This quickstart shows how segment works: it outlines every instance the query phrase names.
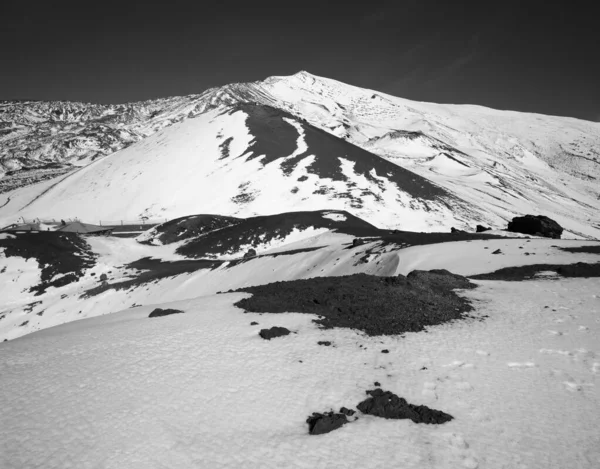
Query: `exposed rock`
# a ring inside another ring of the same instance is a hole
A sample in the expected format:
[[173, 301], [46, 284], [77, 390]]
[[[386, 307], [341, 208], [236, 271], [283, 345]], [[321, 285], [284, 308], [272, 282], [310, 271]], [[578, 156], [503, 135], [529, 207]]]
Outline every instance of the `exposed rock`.
[[318, 345], [329, 346], [331, 346], [332, 343], [329, 341], [317, 341]]
[[492, 254], [500, 254], [502, 253], [501, 249], [498, 249], [494, 251], [493, 250]]
[[360, 403], [357, 407], [363, 413], [389, 419], [411, 419], [414, 423], [441, 424], [450, 421], [454, 417], [439, 410], [431, 409], [426, 406], [417, 406], [407, 403], [407, 401], [388, 391], [387, 392], [379, 388], [365, 392], [371, 397]]
[[270, 340], [277, 337], [285, 336], [291, 333], [291, 331], [283, 327], [275, 326], [269, 329], [262, 329], [259, 334], [262, 338], [266, 340]]
[[521, 266], [503, 268], [490, 273], [473, 275], [471, 278], [481, 280], [521, 281], [536, 278], [539, 273], [544, 272], [555, 272], [559, 275], [565, 277], [585, 277], [589, 278], [600, 277], [600, 262], [595, 264], [579, 262], [572, 264], [536, 264]]
[[365, 244], [365, 241], [362, 239], [358, 238], [354, 238], [352, 244], [353, 247], [356, 247]]
[[104, 273], [99, 277], [100, 281], [107, 281], [108, 279], [108, 277], [106, 273]]
[[244, 259], [254, 257], [258, 254], [257, 253], [255, 249], [251, 248], [245, 253], [243, 257]]
[[526, 215], [522, 217], [514, 217], [513, 219], [508, 225], [507, 231], [520, 233], [557, 239], [560, 239], [563, 231], [563, 228], [555, 221], [545, 216], [539, 215]]
[[347, 407], [343, 407], [340, 409], [340, 413], [341, 413], [348, 416], [353, 416], [356, 412], [356, 411], [349, 409], [345, 408]]
[[168, 316], [168, 315], [184, 313], [184, 311], [173, 309], [165, 309], [157, 308], [152, 311], [148, 317], [150, 318]]
[[323, 414], [319, 413], [314, 413], [307, 420], [309, 428], [309, 434], [314, 435], [328, 433], [339, 428], [348, 422], [346, 415], [341, 413], [328, 412]]
[[451, 227], [451, 233], [455, 234], [462, 233], [467, 233], [463, 230], [460, 230], [453, 227]]
[[251, 325], [258, 325], [258, 322], [254, 321], [249, 324]]
[[325, 328], [343, 327], [361, 330], [370, 335], [398, 335], [407, 332], [418, 332], [430, 326], [462, 318], [473, 309], [468, 300], [455, 293], [453, 289], [467, 289], [476, 287], [467, 278], [443, 270], [413, 271], [408, 276], [384, 277], [357, 274], [340, 277], [327, 277], [296, 280], [244, 288], [237, 291], [252, 293], [251, 297], [238, 301], [236, 306], [248, 312], [265, 313], [286, 313], [290, 311], [318, 315], [314, 322]]
[[380, 351], [382, 352], [380, 353], [388, 354], [389, 352], [389, 350], [388, 349], [384, 349]]
[[476, 232], [483, 232], [491, 230], [491, 228], [490, 227], [486, 227], [482, 225], [478, 224], [477, 226], [476, 224]]

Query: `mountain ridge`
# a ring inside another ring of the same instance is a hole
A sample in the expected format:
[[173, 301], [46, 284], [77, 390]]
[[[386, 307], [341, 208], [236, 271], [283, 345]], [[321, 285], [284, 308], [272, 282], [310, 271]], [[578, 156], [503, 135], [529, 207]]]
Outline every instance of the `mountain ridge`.
[[[211, 112], [238, 105], [269, 106], [291, 115], [287, 117], [302, 126], [303, 122], [427, 179], [488, 216], [477, 220], [502, 225], [516, 215], [536, 212], [555, 218], [573, 234], [584, 237], [599, 237], [600, 221], [594, 209], [600, 199], [597, 183], [600, 177], [600, 124], [574, 119], [511, 111], [498, 111], [480, 106], [424, 103], [394, 97], [377, 91], [363, 89], [302, 71], [290, 76], [274, 76], [261, 81], [231, 84], [206, 90], [201, 94], [135, 103], [112, 108], [109, 114], [98, 111], [90, 129], [83, 123], [57, 122], [52, 116], [42, 123], [35, 122], [40, 116], [27, 114], [26, 104], [21, 108], [28, 129], [15, 130], [13, 125], [0, 136], [0, 166], [13, 168], [8, 177], [0, 178], [0, 189], [6, 198], [16, 199], [12, 189], [66, 173], [74, 167], [80, 167], [145, 142], [154, 135]], [[59, 114], [66, 121], [76, 115], [77, 109], [66, 106]], [[0, 218], [7, 218], [19, 210], [14, 204], [0, 212]], [[48, 162], [65, 165], [54, 172], [47, 170]], [[200, 206], [190, 212], [173, 214], [178, 216], [207, 211]], [[222, 139], [223, 151], [229, 151], [232, 140]], [[215, 212], [230, 215], [236, 214], [216, 207]], [[291, 204], [279, 211], [302, 209]], [[337, 206], [311, 208], [343, 208]], [[29, 165], [36, 170], [22, 169]]]

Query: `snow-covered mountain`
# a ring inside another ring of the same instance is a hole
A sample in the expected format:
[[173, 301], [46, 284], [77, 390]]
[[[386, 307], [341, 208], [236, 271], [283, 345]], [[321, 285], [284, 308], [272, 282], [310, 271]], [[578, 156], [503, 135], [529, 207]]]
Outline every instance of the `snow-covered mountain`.
[[295, 210], [344, 209], [383, 227], [422, 230], [487, 223], [499, 227], [516, 214], [541, 213], [557, 220], [571, 236], [599, 237], [600, 221], [597, 208], [600, 198], [600, 124], [567, 118], [495, 110], [476, 106], [443, 105], [413, 102], [302, 72], [288, 77], [272, 77], [260, 82], [228, 85], [191, 96], [117, 106], [86, 105], [79, 103], [3, 103], [2, 165], [6, 168], [38, 167], [48, 161], [89, 166], [20, 190], [7, 190], [0, 201], [0, 221], [6, 224], [19, 216], [46, 218], [77, 217], [91, 221], [134, 219], [141, 217], [172, 218], [197, 213], [248, 216]]

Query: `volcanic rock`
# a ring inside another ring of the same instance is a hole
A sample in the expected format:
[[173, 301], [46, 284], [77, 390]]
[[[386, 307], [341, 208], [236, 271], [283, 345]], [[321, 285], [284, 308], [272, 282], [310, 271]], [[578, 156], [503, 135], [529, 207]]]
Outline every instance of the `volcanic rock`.
[[150, 318], [166, 316], [174, 314], [177, 314], [184, 313], [184, 311], [173, 309], [165, 309], [157, 308], [152, 311], [148, 317]]
[[346, 415], [342, 413], [327, 412], [328, 413], [314, 413], [307, 420], [309, 428], [309, 434], [314, 435], [328, 433], [339, 428], [348, 422]]
[[266, 340], [270, 340], [277, 337], [285, 336], [291, 333], [291, 331], [283, 327], [275, 326], [269, 329], [262, 329], [259, 334], [262, 338]]
[[248, 258], [255, 257], [257, 254], [256, 250], [251, 248], [245, 253], [243, 257], [244, 259]]
[[563, 228], [555, 221], [543, 215], [526, 215], [522, 217], [514, 217], [513, 219], [508, 225], [507, 231], [520, 233], [557, 239], [560, 239], [563, 231]]
[[357, 405], [357, 409], [364, 413], [388, 419], [409, 419], [416, 423], [437, 424], [441, 424], [453, 420], [452, 416], [441, 411], [429, 408], [426, 406], [417, 406], [410, 404], [404, 399], [388, 391], [387, 392], [379, 388], [365, 392], [371, 397]]

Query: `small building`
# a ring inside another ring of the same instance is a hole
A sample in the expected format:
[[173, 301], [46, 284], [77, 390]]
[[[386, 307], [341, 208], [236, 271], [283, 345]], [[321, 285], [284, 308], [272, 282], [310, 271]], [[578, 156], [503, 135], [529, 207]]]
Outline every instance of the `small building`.
[[0, 231], [7, 232], [14, 232], [12, 233], [21, 232], [38, 232], [43, 231], [39, 223], [16, 223], [7, 226], [1, 229]]
[[79, 221], [75, 221], [73, 222], [68, 222], [63, 225], [61, 225], [55, 230], [62, 232], [69, 232], [92, 236], [108, 236], [112, 234], [113, 228], [104, 226], [95, 225], [83, 223]]

